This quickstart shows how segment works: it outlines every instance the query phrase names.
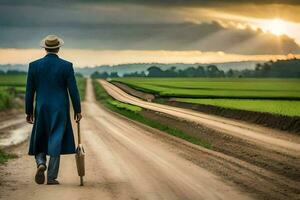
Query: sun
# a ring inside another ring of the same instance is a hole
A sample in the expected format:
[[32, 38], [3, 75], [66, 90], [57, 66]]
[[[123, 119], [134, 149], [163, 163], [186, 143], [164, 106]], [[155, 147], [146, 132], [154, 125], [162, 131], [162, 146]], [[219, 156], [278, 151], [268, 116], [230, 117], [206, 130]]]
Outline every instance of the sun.
[[286, 30], [285, 30], [286, 28], [284, 20], [276, 18], [277, 19], [274, 19], [265, 23], [264, 26], [264, 28], [265, 30], [270, 32], [278, 36], [279, 36], [284, 34]]

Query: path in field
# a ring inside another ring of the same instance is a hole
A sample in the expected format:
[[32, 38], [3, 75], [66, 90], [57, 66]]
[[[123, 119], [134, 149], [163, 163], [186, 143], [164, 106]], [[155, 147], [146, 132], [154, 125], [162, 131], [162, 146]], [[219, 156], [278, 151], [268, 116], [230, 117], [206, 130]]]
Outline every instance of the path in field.
[[144, 128], [129, 120], [114, 114], [102, 108], [96, 103], [92, 89], [91, 80], [87, 81], [86, 101], [83, 104], [84, 117], [81, 124], [84, 144], [87, 153], [86, 162], [86, 184], [83, 188], [78, 186], [74, 156], [63, 156], [61, 164], [60, 179], [62, 185], [58, 186], [37, 185], [33, 182], [33, 178], [35, 171], [35, 167], [33, 158], [25, 155], [28, 143], [23, 145], [17, 150], [21, 153], [21, 158], [11, 161], [6, 168], [7, 172], [10, 176], [6, 177], [2, 177], [8, 186], [4, 185], [0, 190], [0, 197], [2, 194], [2, 199], [8, 199], [12, 200], [17, 199], [45, 200], [54, 199], [70, 199], [74, 200], [81, 199], [147, 199], [151, 200], [156, 199], [168, 199], [172, 200], [193, 199], [250, 199], [247, 195], [242, 193], [232, 186], [225, 183], [218, 177], [188, 160], [176, 153], [176, 149], [160, 139], [148, 129]]
[[[300, 151], [300, 142], [299, 137], [289, 136], [290, 137], [285, 137], [284, 134], [276, 134], [278, 131], [251, 125], [247, 124], [248, 123], [239, 122], [221, 117], [214, 116], [210, 115], [187, 109], [180, 108], [154, 103], [144, 101], [138, 98], [132, 96], [128, 94], [112, 84], [103, 80], [99, 80], [102, 85], [110, 95], [119, 101], [135, 105], [148, 109], [164, 113], [184, 119], [190, 121], [198, 123], [203, 124], [208, 127], [216, 129], [231, 135], [252, 141], [258, 143], [267, 147], [271, 148], [288, 153], [295, 154], [299, 155]], [[293, 137], [293, 140], [289, 140]]]

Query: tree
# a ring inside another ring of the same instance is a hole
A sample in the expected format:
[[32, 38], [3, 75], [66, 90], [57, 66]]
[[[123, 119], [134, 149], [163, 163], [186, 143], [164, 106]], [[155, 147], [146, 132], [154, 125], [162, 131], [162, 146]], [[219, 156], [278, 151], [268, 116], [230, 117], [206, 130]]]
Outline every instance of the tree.
[[183, 73], [179, 76], [188, 77], [195, 77], [196, 76], [196, 72], [197, 70], [193, 67], [189, 67], [187, 68], [180, 73]]
[[229, 77], [234, 77], [235, 75], [234, 71], [231, 69], [227, 71], [226, 76]]
[[225, 76], [224, 71], [218, 69], [217, 66], [213, 65], [210, 65], [206, 67], [206, 73], [208, 77], [223, 77]]
[[165, 77], [176, 77], [177, 76], [176, 67], [172, 66], [172, 67], [164, 71], [162, 71], [162, 76]]
[[109, 77], [114, 78], [118, 78], [119, 76], [117, 72], [111, 72], [111, 75], [110, 73]]
[[94, 72], [91, 76], [91, 78], [95, 79], [96, 78], [104, 78], [105, 79], [109, 77], [108, 73], [106, 72], [99, 73], [97, 70], [96, 72]]
[[204, 67], [200, 66], [199, 65], [196, 69], [196, 70], [195, 74], [196, 72], [195, 76], [198, 77], [205, 77], [205, 71]]
[[256, 66], [253, 76], [258, 77], [269, 77], [296, 78], [300, 78], [300, 59], [299, 59], [291, 58], [293, 59], [285, 60], [277, 60], [276, 62], [272, 61], [262, 64]]
[[27, 74], [27, 72], [16, 70], [9, 70], [5, 73], [8, 75], [23, 75]]
[[151, 77], [163, 77], [163, 72], [159, 67], [153, 66], [151, 68], [150, 66], [147, 70], [148, 72], [148, 76]]
[[75, 74], [76, 77], [80, 78], [84, 77], [83, 76], [81, 73], [77, 72]]
[[139, 72], [127, 73], [122, 76], [124, 77], [146, 77], [146, 75], [144, 71], [140, 72], [139, 74]]

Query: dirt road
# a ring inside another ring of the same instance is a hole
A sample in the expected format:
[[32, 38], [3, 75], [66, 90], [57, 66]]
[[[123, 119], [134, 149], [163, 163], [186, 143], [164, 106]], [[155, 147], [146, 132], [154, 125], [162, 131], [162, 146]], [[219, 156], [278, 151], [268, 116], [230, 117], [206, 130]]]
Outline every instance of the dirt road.
[[[28, 143], [24, 143], [14, 150], [21, 157], [9, 162], [7, 166], [0, 166], [0, 179], [1, 184], [0, 193], [0, 199], [29, 199], [33, 200], [66, 199], [136, 199], [214, 199], [251, 199], [248, 193], [241, 192], [234, 186], [182, 156], [184, 153], [189, 154], [188, 149], [201, 149], [185, 142], [149, 128], [144, 127], [104, 109], [96, 103], [92, 89], [91, 81], [88, 79], [86, 95], [86, 100], [83, 104], [84, 118], [81, 124], [85, 148], [87, 153], [86, 164], [86, 185], [82, 187], [78, 186], [74, 156], [63, 156], [61, 164], [60, 177], [61, 186], [36, 185], [33, 181], [35, 170], [33, 158], [26, 155]], [[179, 148], [174, 142], [167, 142], [173, 140], [183, 145]], [[162, 140], [159, 134], [163, 134], [167, 141]]]
[[109, 94], [119, 101], [139, 106], [148, 109], [168, 114], [179, 118], [198, 123], [203, 124], [208, 127], [221, 131], [233, 136], [248, 140], [272, 149], [295, 155], [300, 155], [300, 138], [296, 136], [266, 128], [264, 128], [233, 120], [206, 114], [187, 109], [179, 108], [155, 103], [147, 102], [132, 96], [126, 93], [117, 87], [110, 83], [101, 79], [100, 82]]

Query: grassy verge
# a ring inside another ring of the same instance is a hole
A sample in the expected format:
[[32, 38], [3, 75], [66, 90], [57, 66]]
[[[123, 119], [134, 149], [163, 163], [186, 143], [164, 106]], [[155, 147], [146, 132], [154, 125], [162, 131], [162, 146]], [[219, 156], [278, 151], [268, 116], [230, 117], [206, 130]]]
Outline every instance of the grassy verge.
[[16, 155], [7, 153], [0, 149], [0, 164], [4, 164], [6, 162], [10, 159], [16, 158], [17, 156]]
[[0, 97], [0, 111], [14, 107], [13, 106], [13, 96], [10, 94], [5, 90], [3, 90], [2, 92], [1, 90]]
[[85, 97], [86, 82], [86, 78], [79, 77], [77, 78], [76, 79], [77, 83], [80, 97], [81, 101], [83, 101]]
[[107, 93], [98, 81], [94, 79], [93, 82], [94, 90], [97, 101], [98, 101], [106, 107], [111, 110], [118, 113], [131, 119], [147, 125], [149, 126], [165, 132], [169, 134], [180, 138], [197, 145], [210, 149], [212, 149], [212, 148], [211, 144], [206, 141], [199, 138], [194, 137], [178, 129], [167, 126], [151, 119], [147, 118], [142, 115], [141, 114], [142, 108], [134, 105], [127, 104], [117, 101], [107, 94]]
[[19, 101], [18, 103], [14, 101], [17, 96], [20, 96], [24, 95], [25, 91], [26, 79], [26, 75], [0, 75], [0, 111], [1, 111], [13, 108], [17, 108], [21, 106]]

